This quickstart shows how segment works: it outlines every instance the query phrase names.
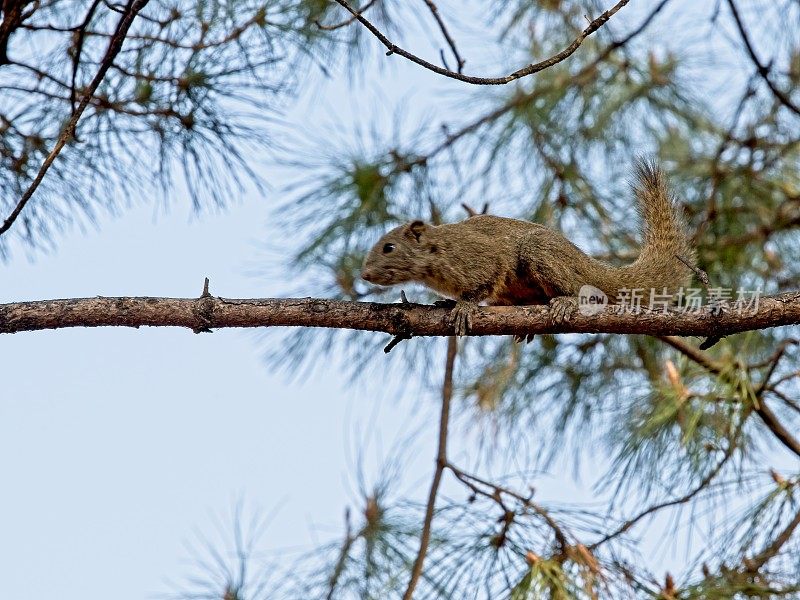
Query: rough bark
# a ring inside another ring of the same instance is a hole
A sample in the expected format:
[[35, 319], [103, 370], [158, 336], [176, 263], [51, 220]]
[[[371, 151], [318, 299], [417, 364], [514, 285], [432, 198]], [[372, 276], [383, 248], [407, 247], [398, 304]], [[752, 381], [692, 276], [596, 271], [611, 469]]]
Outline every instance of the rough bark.
[[[0, 305], [0, 334], [72, 327], [185, 327], [197, 332], [234, 327], [240, 328], [286, 326], [297, 327], [318, 327], [378, 331], [401, 336], [444, 336], [452, 334], [453, 328], [448, 318], [450, 309], [410, 303], [382, 304], [308, 298], [290, 299], [229, 299], [211, 296], [195, 298], [121, 297], [102, 297], [19, 302]], [[672, 312], [644, 312], [637, 314], [614, 314], [608, 311], [590, 317], [576, 313], [568, 323], [556, 325], [552, 322], [548, 306], [505, 307], [481, 307], [473, 319], [471, 335], [515, 335], [575, 332], [719, 337], [741, 332], [800, 323], [800, 291], [760, 298], [756, 312], [743, 313], [733, 308], [716, 316], [708, 307], [694, 313]]]

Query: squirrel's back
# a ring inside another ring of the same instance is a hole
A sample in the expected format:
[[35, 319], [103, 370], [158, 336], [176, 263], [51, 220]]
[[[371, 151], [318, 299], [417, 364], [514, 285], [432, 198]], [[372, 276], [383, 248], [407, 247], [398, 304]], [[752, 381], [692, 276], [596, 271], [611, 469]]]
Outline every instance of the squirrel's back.
[[581, 287], [588, 284], [600, 289], [612, 297], [617, 297], [620, 289], [636, 289], [673, 294], [688, 283], [692, 273], [686, 263], [694, 266], [695, 254], [685, 229], [680, 207], [670, 194], [664, 175], [654, 163], [640, 161], [637, 165], [637, 181], [635, 192], [643, 222], [643, 242], [639, 257], [629, 266], [615, 267], [590, 257], [559, 232], [531, 222], [486, 215], [476, 215], [456, 224], [431, 225], [419, 220], [400, 225], [383, 236], [365, 257], [362, 278], [378, 285], [391, 285], [408, 281], [417, 281], [446, 296], [465, 301], [515, 305], [547, 303], [553, 297], [578, 295]]

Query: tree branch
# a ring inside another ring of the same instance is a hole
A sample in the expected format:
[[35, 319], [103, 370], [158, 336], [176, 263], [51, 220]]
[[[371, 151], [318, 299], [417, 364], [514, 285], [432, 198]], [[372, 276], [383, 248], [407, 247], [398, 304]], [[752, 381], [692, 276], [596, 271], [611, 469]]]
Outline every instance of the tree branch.
[[545, 508], [532, 500], [532, 491], [529, 498], [508, 488], [468, 473], [448, 461], [447, 467], [457, 479], [466, 485], [473, 493], [478, 494], [492, 500], [500, 505], [504, 510], [508, 510], [502, 500], [502, 493], [519, 502], [524, 507], [530, 509], [542, 519], [552, 530], [560, 552], [564, 552], [570, 544], [567, 531], [555, 520]]
[[[538, 95], [553, 90], [553, 86], [548, 85], [531, 93], [518, 93], [513, 95], [511, 99], [499, 107], [471, 122], [451, 134], [445, 129], [444, 139], [429, 152], [418, 156], [413, 159], [396, 163], [395, 169], [401, 171], [408, 172], [414, 167], [424, 165], [440, 153], [450, 148], [458, 141], [475, 132], [483, 126], [491, 123], [529, 101]], [[637, 28], [622, 39], [613, 42], [606, 47], [594, 60], [587, 64], [573, 76], [573, 81], [580, 81], [592, 72], [616, 50], [623, 47], [636, 37], [646, 30], [655, 18], [664, 8], [670, 0], [662, 0], [648, 15]]]
[[772, 410], [767, 406], [764, 398], [759, 398], [758, 405], [753, 408], [764, 423], [781, 443], [798, 457], [800, 457], [800, 442], [781, 422]]
[[424, 561], [429, 544], [436, 499], [443, 472], [447, 464], [447, 441], [450, 406], [453, 389], [453, 375], [455, 360], [457, 353], [457, 339], [452, 335], [448, 340], [445, 370], [442, 391], [442, 403], [440, 419], [438, 444], [435, 471], [429, 494], [420, 542], [420, 547], [412, 569], [411, 576], [406, 590], [403, 596], [403, 600], [411, 600], [419, 580], [422, 574]]
[[94, 94], [120, 50], [133, 20], [146, 5], [149, 0], [130, 0], [119, 22], [95, 76], [86, 89], [82, 93], [81, 100], [61, 132], [55, 145], [46, 158], [34, 179], [23, 194], [13, 210], [0, 226], [0, 237], [9, 230], [21, 213], [43, 179], [46, 173], [65, 145], [73, 138], [78, 121], [94, 96]]
[[379, 40], [388, 50], [387, 55], [397, 54], [429, 70], [441, 75], [471, 84], [482, 85], [501, 85], [544, 70], [564, 60], [576, 51], [587, 37], [599, 29], [619, 10], [629, 2], [629, 0], [620, 0], [610, 9], [604, 12], [590, 23], [571, 44], [558, 53], [543, 61], [530, 64], [506, 76], [494, 77], [481, 77], [468, 75], [438, 66], [407, 51], [390, 41], [376, 26], [357, 11], [345, 0], [334, 0], [344, 8]]
[[722, 373], [724, 369], [724, 365], [714, 360], [701, 350], [681, 339], [673, 336], [657, 336], [661, 341], [682, 353], [691, 360], [697, 363], [709, 372], [713, 374], [718, 375]]
[[[0, 334], [77, 327], [138, 327], [142, 326], [183, 327], [199, 332], [211, 329], [287, 326], [336, 328], [384, 332], [394, 335], [402, 333], [418, 336], [450, 336], [453, 332], [449, 309], [411, 303], [386, 304], [310, 298], [288, 299], [228, 299], [209, 295], [198, 298], [106, 297], [49, 300], [0, 304]], [[521, 335], [551, 333], [602, 333], [693, 336], [725, 335], [800, 323], [800, 291], [759, 298], [758, 309], [747, 315], [732, 309], [716, 316], [708, 306], [697, 312], [642, 312], [638, 314], [617, 314], [607, 311], [591, 317], [576, 313], [567, 323], [557, 325], [552, 322], [550, 310], [546, 306], [480, 307], [473, 317], [472, 335]]]
[[703, 478], [696, 487], [679, 497], [657, 503], [643, 510], [633, 517], [627, 520], [616, 529], [599, 540], [588, 546], [589, 550], [593, 551], [598, 547], [615, 538], [625, 533], [644, 518], [663, 509], [687, 503], [709, 486], [732, 456], [737, 446], [736, 441], [738, 432], [729, 440], [729, 444], [722, 458]]
[[[793, 339], [787, 339], [780, 344], [778, 349], [771, 358], [771, 363], [756, 363], [748, 366], [748, 371], [757, 368], [762, 368], [769, 364], [770, 368], [761, 385], [755, 391], [757, 402], [752, 403], [752, 409], [780, 442], [788, 449], [800, 458], [800, 442], [781, 422], [775, 414], [766, 404], [764, 393], [775, 368], [789, 346], [798, 343]], [[721, 375], [724, 371], [724, 365], [711, 359], [708, 355], [701, 350], [695, 348], [684, 341], [671, 336], [658, 336], [660, 340], [676, 349], [714, 375]]]
[[781, 549], [789, 540], [798, 526], [800, 526], [800, 511], [798, 511], [794, 517], [774, 540], [758, 554], [751, 558], [744, 561], [745, 568], [747, 572], [754, 573], [759, 571], [766, 563], [777, 555]]

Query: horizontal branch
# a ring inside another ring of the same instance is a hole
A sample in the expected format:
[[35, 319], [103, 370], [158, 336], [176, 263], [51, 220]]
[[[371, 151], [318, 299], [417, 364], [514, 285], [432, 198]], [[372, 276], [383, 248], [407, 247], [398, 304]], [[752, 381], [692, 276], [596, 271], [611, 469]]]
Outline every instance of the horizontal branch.
[[[0, 334], [74, 327], [184, 327], [199, 332], [220, 328], [274, 327], [278, 326], [335, 328], [356, 330], [379, 331], [402, 336], [452, 336], [453, 328], [449, 320], [449, 309], [410, 303], [382, 304], [311, 298], [289, 299], [230, 299], [204, 295], [198, 298], [103, 297], [49, 300], [0, 304]], [[481, 307], [474, 316], [471, 331], [473, 335], [519, 335], [549, 333], [602, 333], [695, 336], [723, 336], [741, 332], [800, 323], [800, 291], [759, 298], [757, 310], [745, 314], [733, 309], [715, 315], [709, 307], [696, 312], [643, 312], [636, 314], [616, 314], [608, 311], [592, 316], [576, 313], [569, 322], [557, 325], [552, 322], [550, 311], [547, 306]]]

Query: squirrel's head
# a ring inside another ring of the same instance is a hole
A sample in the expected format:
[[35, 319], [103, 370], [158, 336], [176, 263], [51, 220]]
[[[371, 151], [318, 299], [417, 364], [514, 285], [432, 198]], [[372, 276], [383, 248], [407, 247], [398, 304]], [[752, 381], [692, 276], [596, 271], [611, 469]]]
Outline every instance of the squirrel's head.
[[424, 275], [424, 261], [420, 258], [430, 252], [431, 243], [428, 239], [429, 226], [422, 221], [417, 220], [397, 227], [384, 235], [373, 247], [365, 257], [362, 269], [362, 278], [371, 283], [386, 286], [415, 280], [419, 281]]

